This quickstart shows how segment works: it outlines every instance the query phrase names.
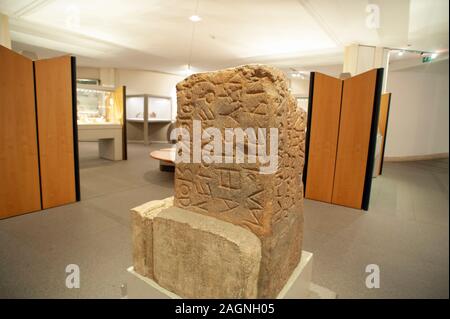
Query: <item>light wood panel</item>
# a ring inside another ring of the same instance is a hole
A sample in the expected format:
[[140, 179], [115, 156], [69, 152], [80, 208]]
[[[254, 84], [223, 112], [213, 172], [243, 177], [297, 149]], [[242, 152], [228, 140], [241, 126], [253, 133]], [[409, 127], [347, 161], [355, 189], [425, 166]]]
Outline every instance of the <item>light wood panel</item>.
[[309, 144], [307, 173], [305, 197], [311, 199], [327, 202], [331, 202], [332, 198], [334, 176], [337, 144], [338, 140], [339, 123], [341, 104], [342, 80], [319, 73], [315, 73], [314, 77], [312, 101], [311, 114], [310, 136]]
[[387, 126], [389, 110], [390, 105], [391, 93], [386, 93], [381, 96], [380, 105], [380, 112], [378, 126], [378, 130], [382, 136], [381, 149], [381, 159], [378, 163], [378, 165], [377, 169], [379, 174], [383, 173], [382, 172], [382, 168], [384, 160], [384, 152], [386, 141]]
[[123, 143], [122, 150], [122, 159], [127, 161], [127, 127], [126, 129], [127, 122], [125, 118], [126, 116], [126, 90], [125, 86], [120, 86], [113, 93], [114, 97], [115, 109], [115, 119], [119, 120], [119, 121], [122, 126], [122, 145]]
[[32, 61], [0, 45], [0, 218], [8, 217], [41, 209], [39, 182], [38, 156], [33, 76], [33, 66]]
[[38, 125], [40, 154], [41, 182], [43, 209], [53, 207], [76, 201], [73, 125], [71, 56], [65, 56], [57, 58], [35, 61], [35, 67]]
[[371, 130], [377, 75], [377, 70], [374, 69], [351, 78], [344, 80], [339, 132], [338, 149], [337, 153], [332, 203], [360, 209], [361, 207], [365, 180]]

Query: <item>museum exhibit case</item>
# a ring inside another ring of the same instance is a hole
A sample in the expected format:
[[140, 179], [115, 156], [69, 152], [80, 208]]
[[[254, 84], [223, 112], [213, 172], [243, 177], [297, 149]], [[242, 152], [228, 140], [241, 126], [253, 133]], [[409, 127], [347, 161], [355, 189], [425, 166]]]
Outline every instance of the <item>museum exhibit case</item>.
[[78, 107], [77, 116], [79, 141], [99, 141], [99, 157], [110, 160], [127, 160], [126, 132], [126, 121], [124, 121], [124, 116], [126, 109], [126, 105], [125, 94], [126, 90], [125, 86], [114, 89], [98, 86], [94, 86], [78, 84], [77, 89], [77, 103]]
[[131, 141], [137, 141], [146, 144], [150, 142], [167, 142], [167, 131], [172, 120], [172, 100], [170, 97], [143, 94], [139, 95], [131, 95], [127, 96], [127, 109], [126, 118], [128, 125], [128, 139]]
[[0, 118], [0, 178], [2, 182], [0, 186], [0, 218], [4, 218], [67, 204], [80, 200], [76, 111], [76, 89], [75, 78], [76, 62], [74, 57], [68, 56], [33, 61], [7, 48], [0, 46]]
[[308, 110], [308, 96], [297, 96], [296, 99], [298, 107], [302, 109], [303, 111], [307, 112]]
[[[270, 140], [272, 154], [278, 159], [274, 167], [260, 158], [254, 163], [247, 152], [243, 163], [237, 160], [238, 151], [226, 155], [226, 164], [217, 159], [211, 162], [204, 158], [199, 162], [175, 162], [175, 197], [149, 202], [131, 210], [132, 218], [133, 253], [133, 271], [173, 293], [183, 298], [276, 298], [285, 286], [300, 262], [302, 255], [303, 221], [303, 188], [301, 176], [304, 160], [306, 113], [299, 108], [294, 97], [289, 93], [286, 79], [281, 71], [262, 65], [247, 65], [214, 72], [194, 74], [177, 84], [178, 112], [176, 126], [187, 130], [192, 137], [197, 123], [205, 133], [212, 128], [238, 130], [242, 128], [253, 129], [262, 132], [270, 129], [270, 136], [267, 141], [259, 132], [260, 139], [256, 142], [244, 142], [249, 150], [252, 145], [267, 146]], [[210, 135], [203, 134], [202, 144], [212, 140]], [[183, 141], [178, 147], [178, 156], [184, 144], [189, 145], [190, 141]], [[227, 141], [221, 136], [213, 136], [221, 142]], [[239, 143], [236, 136], [236, 143], [231, 142], [236, 148]]]
[[374, 166], [382, 85], [384, 68], [377, 68], [343, 80], [315, 72], [311, 73], [310, 82], [310, 94], [308, 112], [308, 125], [306, 139], [306, 156], [303, 177], [306, 198], [359, 209], [368, 210]]

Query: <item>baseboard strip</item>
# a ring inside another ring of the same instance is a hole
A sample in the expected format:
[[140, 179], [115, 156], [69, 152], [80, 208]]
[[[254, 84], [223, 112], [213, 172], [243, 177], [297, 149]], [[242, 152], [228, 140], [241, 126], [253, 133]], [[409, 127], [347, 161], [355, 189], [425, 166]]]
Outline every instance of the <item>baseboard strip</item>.
[[449, 153], [437, 153], [435, 154], [420, 155], [414, 156], [398, 156], [390, 157], [386, 156], [384, 159], [385, 162], [398, 162], [415, 161], [428, 160], [449, 158]]

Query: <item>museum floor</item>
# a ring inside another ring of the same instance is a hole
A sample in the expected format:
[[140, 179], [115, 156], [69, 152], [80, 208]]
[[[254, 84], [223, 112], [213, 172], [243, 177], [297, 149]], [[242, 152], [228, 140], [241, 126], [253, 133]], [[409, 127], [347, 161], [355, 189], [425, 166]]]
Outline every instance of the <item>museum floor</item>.
[[[449, 197], [448, 160], [401, 163], [385, 163], [384, 174], [373, 181], [371, 208], [366, 212], [305, 200], [305, 210], [304, 249], [314, 253], [313, 282], [335, 291], [339, 298], [449, 298]], [[0, 221], [0, 298], [74, 298], [78, 297], [95, 298], [120, 298], [120, 286], [126, 279], [126, 268], [131, 265], [131, 242], [129, 209], [150, 200], [171, 196], [173, 191], [173, 174], [159, 171], [158, 163], [148, 157], [149, 148], [135, 144], [129, 144], [129, 161], [111, 162], [97, 158], [97, 147], [95, 143], [80, 143], [82, 202]], [[369, 264], [377, 264], [380, 268], [381, 288], [368, 290], [365, 285], [365, 267]], [[65, 269], [68, 264], [76, 264], [80, 266], [81, 289], [68, 289], [65, 285]]]

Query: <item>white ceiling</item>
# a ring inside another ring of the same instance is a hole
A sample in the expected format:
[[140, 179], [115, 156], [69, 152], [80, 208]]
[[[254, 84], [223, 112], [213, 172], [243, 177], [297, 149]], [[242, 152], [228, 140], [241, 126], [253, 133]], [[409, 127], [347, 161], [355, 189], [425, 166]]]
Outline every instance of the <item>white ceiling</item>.
[[[304, 69], [312, 65], [330, 65], [343, 62], [343, 46], [352, 43], [356, 43], [431, 51], [448, 49], [448, 0], [217, 0], [74, 0], [0, 0], [0, 12], [9, 15], [11, 35], [15, 49], [36, 52], [40, 58], [67, 53], [76, 54], [79, 65], [146, 69], [174, 73], [182, 73], [190, 60], [194, 71], [214, 69], [247, 63], [269, 63], [285, 69]], [[374, 5], [379, 9], [379, 25], [368, 24], [371, 13], [366, 11]], [[203, 19], [197, 23], [191, 22], [188, 17], [196, 13]]]

